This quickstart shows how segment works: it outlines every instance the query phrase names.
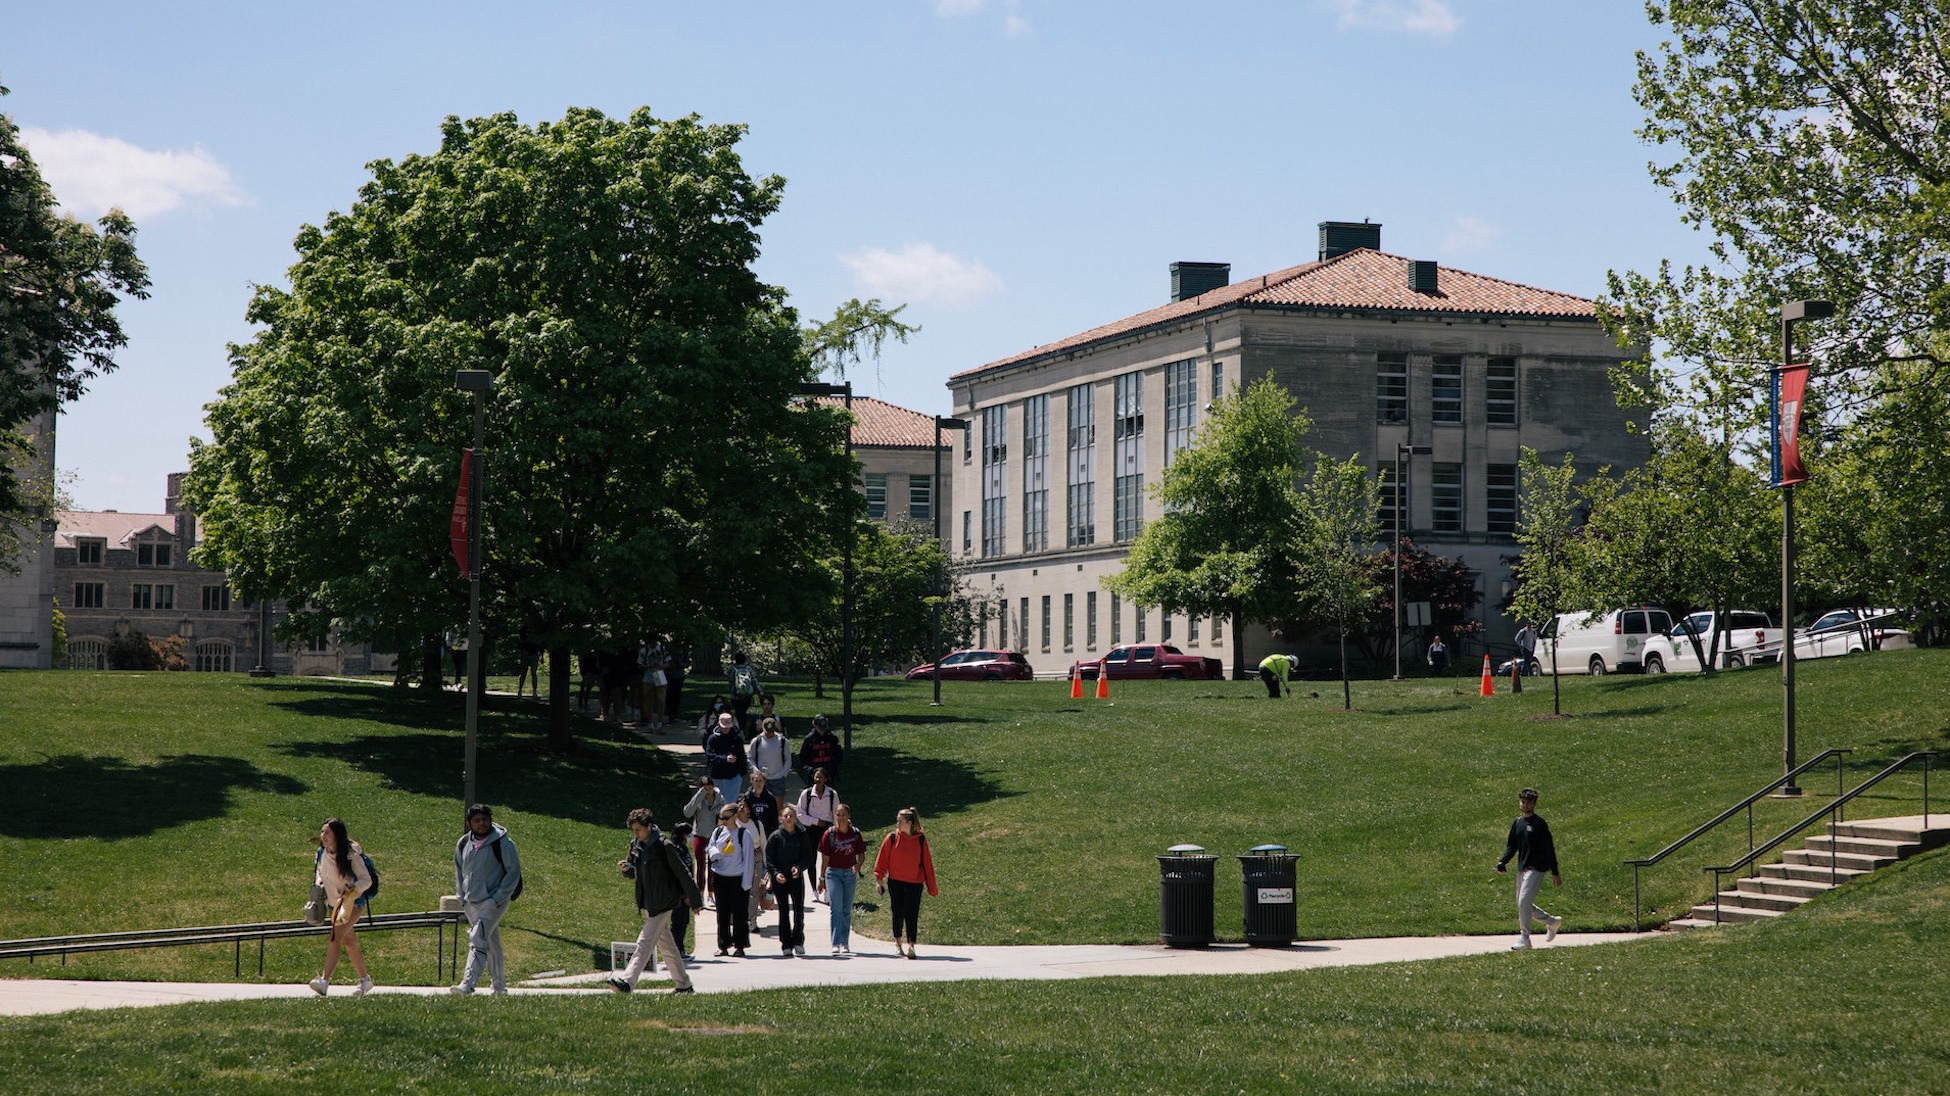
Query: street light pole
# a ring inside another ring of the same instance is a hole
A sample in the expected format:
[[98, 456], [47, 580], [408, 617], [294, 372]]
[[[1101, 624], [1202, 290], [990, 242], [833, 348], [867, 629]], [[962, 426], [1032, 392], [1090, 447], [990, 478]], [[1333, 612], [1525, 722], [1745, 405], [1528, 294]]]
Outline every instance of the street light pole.
[[481, 510], [484, 469], [485, 400], [492, 387], [492, 375], [486, 370], [458, 370], [455, 376], [456, 389], [473, 393], [474, 419], [473, 446], [470, 457], [468, 511], [469, 608], [467, 678], [465, 697], [465, 739], [463, 769], [463, 810], [476, 803], [478, 714], [482, 680], [479, 671], [482, 645], [480, 622], [482, 543]]
[[[972, 424], [961, 418], [934, 416], [935, 430], [930, 502], [937, 540], [946, 558], [946, 535], [942, 525], [943, 519], [942, 508], [940, 504], [942, 432], [944, 428], [959, 431], [966, 431]], [[933, 695], [931, 706], [941, 706], [941, 663], [945, 655], [942, 620], [947, 591], [943, 589], [938, 596], [934, 614], [934, 654], [932, 671]]]
[[1395, 665], [1394, 681], [1403, 681], [1402, 662], [1404, 608], [1402, 601], [1402, 549], [1407, 497], [1404, 465], [1411, 454], [1432, 454], [1432, 446], [1411, 446], [1405, 443], [1398, 443], [1396, 452], [1394, 490], [1394, 577]]
[[[1791, 773], [1796, 765], [1796, 706], [1793, 579], [1795, 562], [1793, 484], [1782, 483], [1783, 524], [1781, 550], [1781, 585], [1783, 644], [1781, 656], [1784, 696], [1784, 773]], [[1782, 360], [1781, 369], [1785, 372], [1793, 367], [1793, 328], [1799, 322], [1832, 316], [1836, 307], [1826, 300], [1800, 300], [1781, 304]], [[1774, 794], [1784, 798], [1802, 796], [1802, 789], [1790, 779]], [[1772, 443], [1778, 448], [1781, 440], [1778, 434]], [[1799, 415], [1798, 406], [1793, 413]]]

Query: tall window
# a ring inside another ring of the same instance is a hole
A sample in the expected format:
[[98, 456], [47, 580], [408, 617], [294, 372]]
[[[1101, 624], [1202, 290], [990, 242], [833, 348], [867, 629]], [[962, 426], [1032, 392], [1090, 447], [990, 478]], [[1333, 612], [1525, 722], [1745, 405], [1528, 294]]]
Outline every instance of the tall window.
[[1187, 619], [1187, 643], [1196, 647], [1200, 641], [1200, 633], [1199, 618], [1190, 615]]
[[1216, 644], [1223, 640], [1223, 629], [1225, 618], [1222, 612], [1211, 617], [1211, 641]]
[[1432, 466], [1431, 496], [1432, 528], [1434, 532], [1461, 532], [1463, 528], [1463, 508], [1462, 465], [1458, 463], [1436, 462]]
[[1052, 629], [1052, 598], [1049, 594], [1041, 597], [1040, 634], [1039, 650], [1046, 653], [1051, 649]]
[[1114, 496], [1114, 539], [1121, 542], [1134, 539], [1140, 530], [1143, 485], [1142, 464], [1143, 414], [1141, 373], [1128, 373], [1115, 379], [1114, 461], [1115, 465]]
[[1068, 426], [1067, 434], [1068, 450], [1067, 524], [1066, 545], [1072, 547], [1094, 544], [1094, 447], [1095, 437], [1093, 389], [1090, 385], [1079, 385], [1069, 389], [1066, 397]]
[[980, 606], [978, 611], [979, 633], [978, 646], [985, 648], [989, 647], [989, 609], [986, 603]]
[[1458, 355], [1435, 355], [1432, 364], [1431, 389], [1431, 421], [1441, 425], [1460, 425], [1462, 421], [1462, 358]]
[[153, 600], [153, 585], [144, 583], [132, 584], [131, 591], [130, 608], [142, 610], [151, 609]]
[[1160, 643], [1171, 643], [1173, 632], [1173, 618], [1170, 612], [1166, 611], [1161, 613]]
[[1219, 361], [1212, 361], [1211, 366], [1211, 381], [1210, 398], [1213, 403], [1224, 397], [1224, 363]]
[[1113, 647], [1122, 643], [1121, 599], [1118, 594], [1112, 593], [1110, 597], [1109, 609], [1110, 617], [1109, 642]]
[[917, 521], [934, 522], [933, 500], [933, 485], [932, 476], [927, 474], [916, 474], [909, 477], [908, 517]]
[[1144, 607], [1137, 604], [1134, 608], [1134, 643], [1145, 643], [1147, 634], [1146, 629], [1146, 611]]
[[173, 584], [156, 584], [154, 588], [154, 609], [169, 610], [174, 608], [174, 592], [175, 588]]
[[173, 554], [172, 545], [163, 543], [142, 543], [137, 546], [138, 564], [144, 566], [170, 566]]
[[962, 516], [962, 550], [964, 554], [972, 552], [973, 548], [973, 514], [971, 510], [964, 510]]
[[1006, 406], [998, 405], [983, 409], [981, 413], [982, 449], [982, 557], [1000, 556], [1004, 553], [1006, 526]]
[[1022, 597], [1019, 602], [1018, 625], [1018, 638], [1017, 649], [1025, 651], [1029, 649], [1030, 639], [1030, 598]]
[[1065, 593], [1063, 604], [1063, 650], [1068, 651], [1074, 650], [1075, 636], [1075, 598], [1073, 593]]
[[[1395, 461], [1386, 461], [1377, 466], [1377, 521], [1384, 535], [1391, 536], [1396, 528], [1397, 508], [1402, 504], [1402, 496], [1396, 478], [1397, 467]], [[1407, 530], [1406, 513], [1401, 516], [1403, 523], [1401, 528]]]
[[1086, 636], [1086, 647], [1090, 650], [1095, 650], [1098, 642], [1098, 621], [1097, 617], [1098, 603], [1098, 596], [1096, 591], [1087, 591], [1085, 602]]
[[1048, 549], [1048, 513], [1047, 458], [1049, 448], [1048, 395], [1036, 395], [1023, 401], [1023, 507], [1024, 513], [1023, 552], [1042, 551]]
[[76, 542], [77, 556], [77, 564], [88, 566], [98, 566], [103, 563], [105, 544], [105, 540], [98, 538], [77, 538]]
[[74, 584], [74, 597], [70, 607], [77, 608], [104, 608], [105, 584], [100, 582], [85, 582]]
[[1491, 426], [1517, 426], [1517, 360], [1512, 357], [1493, 357], [1488, 359], [1486, 375], [1486, 403], [1487, 423]]
[[204, 611], [228, 611], [230, 607], [230, 592], [227, 585], [206, 585], [201, 588], [201, 606]]
[[233, 647], [228, 641], [208, 641], [197, 645], [193, 667], [196, 672], [231, 672], [233, 668]]
[[865, 475], [864, 482], [868, 518], [875, 520], [884, 520], [887, 513], [888, 476], [883, 473], [870, 473]]
[[1408, 391], [1407, 354], [1398, 352], [1377, 353], [1376, 379], [1377, 421], [1384, 424], [1406, 424], [1408, 420]]
[[1517, 528], [1518, 510], [1518, 466], [1514, 464], [1489, 464], [1487, 468], [1486, 529], [1489, 533], [1514, 534]]
[[1165, 435], [1165, 462], [1167, 466], [1176, 453], [1190, 446], [1194, 434], [1196, 397], [1195, 361], [1188, 360], [1167, 364], [1164, 369], [1165, 379], [1166, 418]]

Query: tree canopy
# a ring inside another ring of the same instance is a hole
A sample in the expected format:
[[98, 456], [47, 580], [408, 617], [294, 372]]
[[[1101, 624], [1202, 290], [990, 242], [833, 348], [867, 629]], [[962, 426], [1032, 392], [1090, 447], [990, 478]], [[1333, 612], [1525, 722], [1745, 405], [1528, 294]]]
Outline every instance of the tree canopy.
[[135, 253], [135, 224], [120, 209], [110, 211], [92, 226], [59, 212], [53, 192], [42, 177], [11, 116], [0, 114], [0, 569], [16, 567], [23, 521], [31, 507], [48, 504], [54, 485], [22, 483], [16, 472], [30, 444], [24, 430], [36, 416], [78, 398], [92, 379], [115, 368], [114, 355], [127, 341], [115, 311], [122, 297], [147, 298], [149, 285], [147, 270]]
[[1376, 513], [1377, 481], [1357, 453], [1341, 462], [1316, 453], [1310, 473], [1300, 489], [1294, 545], [1300, 594], [1309, 612], [1334, 624], [1338, 639], [1345, 708], [1352, 708], [1347, 643], [1350, 632], [1357, 628], [1381, 589], [1365, 564], [1378, 531]]
[[[843, 414], [794, 399], [815, 373], [806, 335], [780, 291], [754, 275], [759, 223], [777, 208], [783, 179], [748, 175], [736, 150], [744, 127], [573, 109], [558, 122], [523, 125], [511, 114], [444, 122], [438, 152], [374, 162], [353, 206], [299, 232], [288, 288], [260, 287], [247, 312], [260, 331], [231, 352], [234, 379], [207, 410], [212, 442], [193, 447], [187, 494], [206, 525], [202, 561], [225, 569], [244, 597], [283, 596], [301, 609], [294, 626], [410, 645], [466, 618], [466, 587], [449, 556], [448, 523], [463, 447], [471, 443], [471, 396], [453, 389], [456, 369], [489, 370], [483, 510], [485, 619], [504, 637], [522, 626], [559, 656], [583, 644], [630, 646], [646, 631], [699, 623], [756, 628], [809, 617], [830, 593], [831, 578], [820, 565], [862, 504], [842, 454]], [[568, 658], [556, 657], [556, 726], [565, 725]]]

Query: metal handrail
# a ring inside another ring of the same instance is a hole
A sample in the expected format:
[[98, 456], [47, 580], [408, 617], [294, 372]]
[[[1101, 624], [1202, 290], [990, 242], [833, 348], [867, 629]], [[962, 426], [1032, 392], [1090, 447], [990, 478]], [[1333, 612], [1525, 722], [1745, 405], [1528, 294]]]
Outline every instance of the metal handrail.
[[[1723, 875], [1740, 871], [1750, 865], [1756, 859], [1796, 836], [1824, 816], [1830, 817], [1831, 841], [1836, 840], [1831, 829], [1842, 821], [1841, 812], [1845, 805], [1878, 783], [1918, 760], [1922, 761], [1923, 783], [1923, 825], [1927, 829], [1930, 815], [1928, 785], [1929, 761], [1936, 755], [1936, 751], [1917, 751], [1906, 755], [1845, 793], [1840, 794], [1828, 806], [1809, 815], [1731, 864], [1702, 868], [1703, 872], [1713, 872], [1715, 917], [1718, 921], [1720, 894], [1720, 881]], [[1831, 844], [1829, 851], [1832, 886], [1839, 883], [1838, 850]]]
[[[263, 974], [265, 940], [330, 934], [331, 926], [299, 920], [229, 925], [71, 935], [0, 941], [0, 959], [59, 956], [64, 966], [67, 955], [120, 950], [232, 942], [235, 947], [234, 969], [241, 975], [241, 944], [252, 939], [259, 943], [259, 975]], [[438, 929], [436, 972], [442, 974], [447, 966], [446, 926], [455, 925], [454, 950], [457, 959], [459, 912], [427, 911], [378, 915], [370, 913], [358, 923], [361, 931], [380, 931], [432, 926]]]
[[1841, 794], [1843, 779], [1841, 757], [1853, 751], [1844, 748], [1828, 749], [1764, 786], [1718, 815], [1649, 857], [1623, 861], [1624, 866], [1632, 866], [1634, 873], [1634, 931], [1641, 931], [1640, 869], [1655, 865], [1674, 852], [1745, 810], [1747, 815], [1748, 840], [1750, 849], [1754, 846], [1752, 805], [1810, 769], [1832, 758], [1836, 760], [1837, 796]]

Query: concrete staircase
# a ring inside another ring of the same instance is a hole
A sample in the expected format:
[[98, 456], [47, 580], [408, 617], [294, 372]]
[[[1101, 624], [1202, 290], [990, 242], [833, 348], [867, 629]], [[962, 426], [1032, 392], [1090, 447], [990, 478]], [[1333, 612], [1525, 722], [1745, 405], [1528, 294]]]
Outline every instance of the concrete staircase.
[[1764, 920], [1790, 912], [1823, 892], [1923, 851], [1950, 844], [1950, 814], [1932, 812], [1927, 826], [1922, 815], [1830, 823], [1825, 833], [1807, 838], [1802, 848], [1787, 850], [1781, 863], [1760, 865], [1756, 876], [1739, 879], [1733, 889], [1719, 892], [1717, 907], [1712, 901], [1692, 907], [1689, 916], [1669, 922], [1668, 929], [1709, 928], [1719, 923]]

